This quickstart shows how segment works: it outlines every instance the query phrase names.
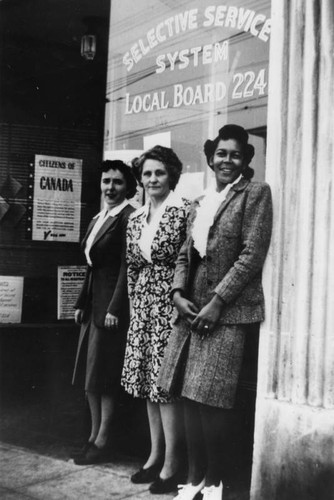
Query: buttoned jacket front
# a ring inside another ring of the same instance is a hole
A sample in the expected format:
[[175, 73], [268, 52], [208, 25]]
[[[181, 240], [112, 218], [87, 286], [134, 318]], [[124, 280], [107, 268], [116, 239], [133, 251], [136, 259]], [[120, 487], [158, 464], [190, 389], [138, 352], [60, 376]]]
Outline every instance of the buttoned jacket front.
[[[103, 327], [106, 314], [108, 312], [120, 318], [128, 315], [127, 281], [126, 258], [126, 231], [128, 216], [135, 210], [131, 205], [127, 205], [120, 213], [114, 216], [109, 216], [99, 230], [95, 238], [90, 251], [90, 257], [92, 262], [92, 266], [87, 266], [87, 271], [84, 283], [74, 308], [84, 309], [85, 317], [91, 310], [92, 318], [97, 327]], [[82, 242], [82, 249], [84, 250], [87, 239], [97, 221], [96, 216], [90, 223], [88, 227], [87, 232]]]
[[[213, 224], [209, 230], [206, 253], [207, 277], [206, 287], [202, 292], [209, 302], [214, 293], [218, 294], [225, 303], [220, 319], [221, 324], [253, 323], [264, 320], [264, 299], [261, 281], [263, 266], [270, 242], [272, 223], [272, 202], [269, 184], [242, 179], [232, 187], [216, 213]], [[173, 290], [179, 289], [185, 297], [189, 296], [195, 265], [196, 253], [192, 236], [192, 227], [201, 198], [198, 198], [192, 205], [188, 222], [187, 238], [181, 249], [176, 265], [173, 286]]]

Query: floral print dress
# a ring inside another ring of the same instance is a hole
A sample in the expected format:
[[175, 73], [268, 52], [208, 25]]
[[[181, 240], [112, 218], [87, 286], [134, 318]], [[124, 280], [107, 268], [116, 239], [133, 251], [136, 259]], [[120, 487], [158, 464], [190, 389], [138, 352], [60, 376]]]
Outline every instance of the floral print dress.
[[130, 299], [132, 303], [132, 309], [121, 383], [127, 392], [135, 397], [149, 399], [153, 402], [163, 403], [171, 401], [169, 395], [157, 386], [156, 382], [164, 353], [171, 331], [171, 323], [174, 307], [170, 294], [177, 256], [186, 236], [187, 217], [190, 203], [182, 198], [178, 203], [172, 197], [173, 203], [167, 204], [161, 218], [151, 246], [151, 263], [144, 257], [139, 245], [140, 239], [146, 216], [144, 207], [137, 210], [129, 219], [127, 233], [128, 288]]

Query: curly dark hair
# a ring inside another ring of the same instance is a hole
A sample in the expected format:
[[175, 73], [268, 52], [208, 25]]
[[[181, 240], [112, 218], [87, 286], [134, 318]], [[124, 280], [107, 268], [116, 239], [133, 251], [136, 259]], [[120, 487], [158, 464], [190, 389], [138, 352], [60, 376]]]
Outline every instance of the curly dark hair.
[[254, 176], [254, 171], [249, 165], [254, 155], [255, 151], [253, 145], [248, 143], [248, 132], [242, 127], [238, 125], [232, 124], [227, 124], [220, 129], [217, 137], [213, 140], [207, 140], [204, 145], [204, 151], [209, 167], [212, 168], [210, 164], [212, 158], [217, 148], [219, 141], [222, 140], [234, 139], [240, 143], [242, 147], [244, 158], [247, 165], [244, 170], [242, 174], [246, 179], [250, 179]]
[[134, 174], [130, 166], [129, 166], [120, 160], [105, 160], [100, 164], [99, 169], [101, 176], [103, 172], [107, 172], [112, 169], [113, 170], [117, 170], [122, 173], [125, 179], [127, 187], [127, 191], [126, 198], [129, 199], [133, 197], [136, 193], [137, 189], [137, 182]]
[[158, 145], [146, 151], [139, 157], [132, 160], [132, 164], [134, 172], [139, 184], [142, 185], [141, 178], [144, 162], [149, 159], [160, 161], [165, 167], [167, 171], [169, 179], [169, 186], [171, 190], [174, 190], [179, 180], [182, 170], [182, 163], [174, 151], [170, 148]]

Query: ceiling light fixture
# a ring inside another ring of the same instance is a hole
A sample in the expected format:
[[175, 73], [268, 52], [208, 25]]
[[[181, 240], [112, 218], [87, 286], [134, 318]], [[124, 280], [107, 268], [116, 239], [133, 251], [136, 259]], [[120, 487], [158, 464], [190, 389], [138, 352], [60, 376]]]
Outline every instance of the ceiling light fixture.
[[88, 34], [83, 35], [81, 39], [81, 56], [85, 59], [89, 61], [93, 60], [96, 54], [96, 36], [92, 34]]

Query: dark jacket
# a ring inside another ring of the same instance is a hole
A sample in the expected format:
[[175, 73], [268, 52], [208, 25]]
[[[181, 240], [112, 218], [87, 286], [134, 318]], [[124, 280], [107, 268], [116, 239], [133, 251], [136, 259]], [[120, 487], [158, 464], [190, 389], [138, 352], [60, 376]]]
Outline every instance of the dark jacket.
[[[93, 322], [99, 327], [103, 327], [106, 314], [108, 312], [116, 316], [121, 317], [127, 314], [127, 281], [126, 262], [125, 258], [126, 254], [126, 231], [128, 216], [135, 210], [131, 205], [127, 205], [120, 213], [113, 217], [109, 216], [98, 232], [96, 236], [90, 251], [90, 257], [92, 262], [92, 266], [87, 266], [87, 271], [84, 283], [74, 308], [84, 309], [84, 318], [89, 314], [91, 309]], [[87, 239], [97, 220], [97, 216], [90, 223], [86, 234], [82, 242], [82, 247], [84, 251]]]

